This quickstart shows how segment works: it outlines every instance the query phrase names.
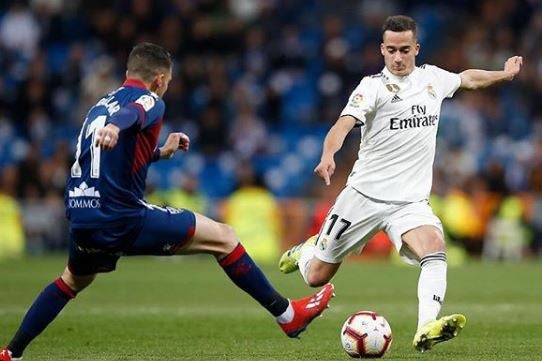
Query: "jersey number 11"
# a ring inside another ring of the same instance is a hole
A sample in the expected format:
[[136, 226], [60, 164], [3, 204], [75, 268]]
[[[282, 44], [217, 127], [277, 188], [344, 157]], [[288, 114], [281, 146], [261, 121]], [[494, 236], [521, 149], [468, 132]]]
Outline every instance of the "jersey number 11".
[[100, 178], [100, 164], [101, 148], [96, 145], [96, 130], [104, 127], [107, 117], [106, 115], [100, 115], [91, 121], [86, 123], [82, 128], [79, 134], [76, 149], [75, 161], [71, 168], [71, 176], [74, 178], [79, 178], [83, 175], [79, 161], [81, 154], [82, 141], [83, 133], [85, 133], [85, 140], [91, 136], [90, 150], [91, 154], [91, 165], [90, 178]]

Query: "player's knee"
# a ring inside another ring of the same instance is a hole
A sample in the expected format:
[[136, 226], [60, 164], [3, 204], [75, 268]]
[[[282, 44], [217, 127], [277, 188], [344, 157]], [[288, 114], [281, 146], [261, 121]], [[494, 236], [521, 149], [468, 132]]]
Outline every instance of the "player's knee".
[[306, 279], [307, 283], [310, 287], [320, 287], [328, 283], [330, 279], [331, 278], [327, 275], [323, 273], [319, 272], [309, 272]]
[[429, 239], [425, 242], [422, 253], [421, 251], [418, 257], [422, 258], [428, 255], [447, 251], [446, 250], [445, 243], [443, 239], [440, 237], [436, 237], [434, 238]]
[[440, 252], [445, 252], [446, 247], [442, 233], [437, 227], [425, 227], [409, 232], [409, 237], [405, 237], [404, 241], [412, 252], [418, 257], [421, 258], [429, 254]]
[[427, 249], [428, 253], [440, 252], [444, 252], [446, 249], [445, 243], [443, 238], [440, 233], [436, 232], [435, 233], [432, 237], [430, 237], [427, 243]]
[[220, 223], [220, 238], [219, 240], [222, 246], [224, 253], [228, 253], [232, 251], [236, 246], [238, 242], [237, 236], [233, 228], [229, 225]]
[[67, 267], [61, 277], [64, 282], [69, 287], [75, 292], [80, 292], [93, 282], [96, 276], [95, 274], [82, 276], [75, 276]]

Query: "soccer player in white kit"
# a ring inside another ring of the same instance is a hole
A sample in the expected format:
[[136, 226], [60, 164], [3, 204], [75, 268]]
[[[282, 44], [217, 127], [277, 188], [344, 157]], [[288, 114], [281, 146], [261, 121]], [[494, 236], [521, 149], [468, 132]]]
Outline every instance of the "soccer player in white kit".
[[458, 314], [437, 318], [445, 297], [447, 268], [444, 237], [441, 222], [433, 213], [428, 201], [432, 182], [432, 169], [435, 153], [436, 137], [442, 101], [453, 96], [458, 88], [473, 89], [483, 88], [505, 80], [512, 80], [522, 66], [522, 57], [516, 56], [509, 58], [500, 72], [471, 69], [455, 74], [431, 65], [415, 66], [415, 59], [420, 49], [416, 36], [416, 22], [410, 17], [398, 15], [389, 17], [383, 25], [383, 39], [380, 49], [385, 65], [381, 73], [363, 78], [350, 97], [348, 103], [325, 138], [321, 160], [314, 171], [328, 186], [335, 169], [334, 154], [340, 149], [347, 134], [356, 126], [361, 127], [361, 139], [358, 157], [345, 187], [330, 210], [319, 234], [285, 252], [278, 265], [282, 272], [289, 273], [299, 269], [307, 284], [315, 288], [327, 283], [338, 270], [344, 257], [354, 251], [360, 251], [368, 240], [378, 231], [385, 230], [404, 261], [420, 264], [421, 270], [418, 285], [418, 325], [412, 346], [423, 352], [435, 344], [456, 337], [466, 323], [465, 316]]

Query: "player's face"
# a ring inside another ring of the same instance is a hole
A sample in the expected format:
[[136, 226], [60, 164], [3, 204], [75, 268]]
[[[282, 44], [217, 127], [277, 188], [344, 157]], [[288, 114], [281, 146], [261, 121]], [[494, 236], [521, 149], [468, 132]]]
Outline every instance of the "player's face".
[[151, 86], [151, 90], [161, 97], [165, 94], [168, 88], [169, 82], [171, 81], [172, 77], [172, 72], [170, 68], [169, 71], [161, 73], [155, 76]]
[[412, 31], [396, 32], [388, 30], [384, 32], [383, 38], [383, 42], [381, 45], [381, 54], [383, 55], [386, 68], [393, 74], [397, 76], [404, 76], [409, 74], [414, 70], [415, 64], [415, 57], [418, 55], [420, 46], [417, 42]]

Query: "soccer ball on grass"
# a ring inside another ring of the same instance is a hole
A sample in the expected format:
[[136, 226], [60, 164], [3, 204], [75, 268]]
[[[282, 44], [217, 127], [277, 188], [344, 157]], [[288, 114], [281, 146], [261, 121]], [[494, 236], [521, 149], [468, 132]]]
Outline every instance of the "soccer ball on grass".
[[345, 321], [340, 334], [342, 345], [346, 353], [353, 358], [378, 358], [384, 355], [391, 345], [392, 341], [392, 333], [390, 325], [384, 317], [372, 311], [360, 311], [352, 315]]

